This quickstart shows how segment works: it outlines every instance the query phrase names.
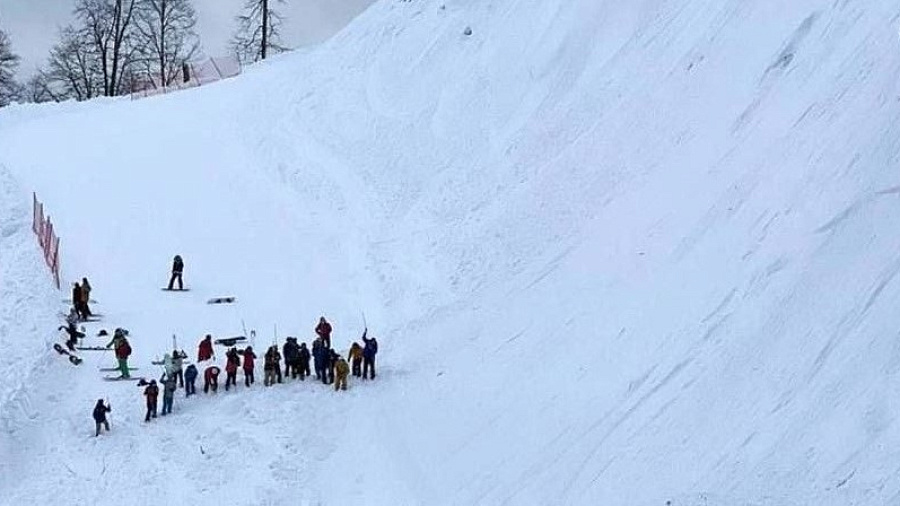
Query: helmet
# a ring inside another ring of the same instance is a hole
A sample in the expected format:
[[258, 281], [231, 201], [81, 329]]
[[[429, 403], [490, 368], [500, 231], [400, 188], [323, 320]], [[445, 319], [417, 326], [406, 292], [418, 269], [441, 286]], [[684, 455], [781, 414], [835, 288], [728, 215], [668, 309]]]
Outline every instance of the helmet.
[[156, 383], [156, 381], [155, 380], [151, 380], [150, 383], [151, 385], [155, 385]]

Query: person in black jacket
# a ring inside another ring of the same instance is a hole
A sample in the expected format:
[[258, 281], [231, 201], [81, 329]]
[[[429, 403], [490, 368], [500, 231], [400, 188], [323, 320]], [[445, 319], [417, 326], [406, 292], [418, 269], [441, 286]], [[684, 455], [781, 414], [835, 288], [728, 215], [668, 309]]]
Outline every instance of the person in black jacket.
[[184, 376], [186, 397], [191, 395], [196, 394], [196, 385], [195, 383], [198, 376], [198, 370], [194, 364], [190, 364], [184, 372]]
[[111, 430], [107, 419], [106, 414], [111, 411], [111, 406], [105, 405], [103, 399], [98, 399], [97, 403], [93, 411], [93, 417], [95, 421], [96, 429], [95, 437], [99, 436], [101, 430], [101, 426], [105, 427], [106, 431]]
[[183, 283], [182, 276], [184, 268], [184, 264], [182, 259], [180, 255], [176, 255], [173, 260], [172, 275], [169, 282], [168, 286], [168, 290], [173, 290], [174, 283], [177, 278], [179, 290], [183, 290]]
[[300, 350], [295, 337], [287, 337], [284, 345], [283, 346], [283, 355], [285, 362], [285, 368], [284, 375], [286, 379], [289, 375], [292, 379], [296, 379], [299, 374], [300, 364], [299, 365]]
[[370, 380], [375, 378], [375, 360], [378, 349], [378, 344], [376, 338], [367, 338], [367, 329], [365, 329], [362, 338], [364, 343], [363, 356], [363, 371], [362, 378], [364, 381], [368, 376]]
[[301, 381], [304, 381], [306, 377], [311, 375], [310, 368], [310, 352], [307, 347], [305, 342], [300, 344], [298, 361], [299, 365], [299, 373]]

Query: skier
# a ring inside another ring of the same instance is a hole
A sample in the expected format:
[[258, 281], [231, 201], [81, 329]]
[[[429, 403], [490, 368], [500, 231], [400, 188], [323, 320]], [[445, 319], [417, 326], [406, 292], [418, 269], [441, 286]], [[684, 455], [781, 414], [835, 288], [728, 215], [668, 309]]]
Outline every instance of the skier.
[[342, 390], [347, 390], [348, 382], [348, 377], [350, 370], [348, 363], [340, 356], [338, 356], [337, 361], [334, 365], [336, 377], [334, 385], [335, 385], [335, 391]]
[[220, 372], [220, 368], [215, 365], [205, 368], [204, 377], [204, 393], [208, 393], [211, 388], [214, 394], [217, 392], [218, 384], [218, 376]]
[[322, 316], [319, 321], [315, 329], [316, 334], [321, 337], [326, 348], [331, 348], [331, 339], [332, 327], [330, 323]]
[[367, 373], [371, 374], [370, 380], [375, 378], [375, 359], [378, 349], [377, 341], [374, 337], [370, 339], [366, 338], [367, 329], [365, 329], [361, 339], [364, 341], [363, 358], [363, 372], [362, 379], [367, 379]]
[[355, 377], [359, 377], [362, 375], [361, 370], [361, 365], [363, 358], [363, 349], [357, 342], [353, 342], [349, 351], [347, 360], [351, 362], [352, 368], [352, 375]]
[[172, 374], [163, 373], [159, 381], [163, 384], [163, 400], [162, 415], [164, 416], [171, 413], [173, 405], [175, 392], [177, 388], [177, 378]]
[[244, 360], [243, 363], [243, 369], [245, 380], [245, 386], [248, 387], [254, 383], [254, 367], [256, 356], [251, 346], [247, 346], [243, 353]]
[[145, 422], [149, 422], [151, 417], [156, 418], [157, 416], [157, 402], [159, 390], [155, 380], [151, 380], [149, 385], [144, 389], [144, 395], [146, 398], [147, 412], [145, 418]]
[[187, 358], [187, 354], [182, 350], [173, 349], [172, 358], [173, 368], [173, 372], [177, 379], [180, 387], [184, 388], [184, 382], [183, 361]]
[[85, 276], [82, 280], [81, 288], [82, 292], [82, 297], [81, 301], [82, 305], [82, 309], [87, 316], [92, 316], [92, 312], [89, 307], [90, 295], [92, 288]]
[[285, 362], [285, 368], [284, 375], [286, 379], [290, 373], [291, 379], [295, 379], [299, 374], [299, 347], [295, 337], [288, 337], [283, 347], [283, 354]]
[[125, 379], [130, 378], [129, 367], [127, 362], [132, 350], [125, 335], [125, 331], [121, 328], [117, 328], [114, 333], [113, 339], [106, 346], [106, 348], [114, 347], [116, 357], [118, 361], [118, 366], [121, 373], [120, 379], [121, 378]]
[[67, 325], [58, 327], [58, 330], [65, 330], [69, 337], [65, 344], [70, 351], [74, 351], [78, 341], [78, 339], [85, 337], [85, 334], [79, 331], [76, 327], [79, 318], [74, 307], [66, 318]]
[[198, 371], [195, 365], [190, 364], [185, 371], [184, 374], [186, 397], [195, 394], [196, 392], [195, 382], [198, 375]]
[[305, 377], [310, 376], [310, 353], [307, 347], [305, 342], [300, 345], [298, 362], [299, 364], [299, 371], [301, 381], [305, 380]]
[[237, 370], [240, 365], [240, 358], [236, 349], [233, 346], [226, 354], [226, 379], [225, 390], [228, 391], [230, 385], [236, 386], [236, 376]]
[[111, 411], [111, 406], [105, 405], [103, 399], [98, 399], [97, 403], [93, 411], [93, 419], [94, 419], [96, 428], [95, 437], [99, 436], [101, 430], [101, 426], [104, 426], [107, 432], [110, 431], [109, 423], [106, 417], [106, 414]]
[[325, 347], [320, 336], [313, 341], [312, 348], [312, 353], [316, 378], [316, 380], [324, 380], [324, 364], [325, 360], [324, 353]]
[[213, 350], [212, 335], [207, 334], [203, 340], [200, 343], [198, 347], [198, 362], [209, 360], [213, 355]]
[[182, 259], [180, 255], [176, 255], [173, 260], [172, 275], [169, 282], [167, 290], [173, 290], [174, 283], [177, 278], [179, 290], [183, 290], [183, 285], [182, 276], [184, 268], [184, 264]]

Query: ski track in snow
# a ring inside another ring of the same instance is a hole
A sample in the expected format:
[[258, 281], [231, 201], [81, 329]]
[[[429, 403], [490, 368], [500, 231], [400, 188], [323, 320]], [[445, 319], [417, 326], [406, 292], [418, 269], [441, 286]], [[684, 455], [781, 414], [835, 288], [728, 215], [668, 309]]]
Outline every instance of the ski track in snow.
[[[506, 0], [474, 3], [382, 0], [324, 45], [257, 65], [237, 79], [154, 99], [4, 108], [0, 118], [0, 504], [71, 501], [80, 504], [155, 504], [164, 499], [202, 504], [598, 504], [716, 506], [892, 504], [899, 498], [897, 405], [900, 368], [896, 307], [900, 304], [897, 163], [900, 159], [900, 8], [890, 1], [855, 3], [805, 0], [776, 5], [731, 1]], [[173, 416], [144, 423], [142, 390], [130, 383], [101, 381], [97, 368], [114, 364], [111, 352], [83, 352], [84, 363], [76, 368], [51, 351], [60, 304], [30, 229], [30, 191], [43, 199], [62, 239], [63, 279], [90, 278], [105, 319], [87, 330], [129, 328], [139, 374], [159, 376], [151, 361], [170, 349], [173, 334], [192, 357], [202, 334], [221, 336], [257, 329], [257, 385], [186, 400], [178, 391]], [[324, 314], [335, 324], [335, 347], [344, 354], [366, 325], [380, 341], [378, 380], [339, 393], [309, 381], [262, 387], [262, 353], [271, 340], [293, 334], [309, 344], [316, 319]], [[188, 293], [160, 292], [175, 253], [185, 256]], [[111, 432], [94, 439], [90, 410], [100, 396], [112, 402]], [[207, 306], [208, 297], [237, 295], [234, 305]]]

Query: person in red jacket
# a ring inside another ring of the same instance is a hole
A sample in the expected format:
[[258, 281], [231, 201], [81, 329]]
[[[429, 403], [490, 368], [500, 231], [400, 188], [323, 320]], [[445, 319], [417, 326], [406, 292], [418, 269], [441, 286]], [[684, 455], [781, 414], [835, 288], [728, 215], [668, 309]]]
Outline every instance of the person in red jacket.
[[213, 350], [212, 335], [207, 334], [203, 340], [200, 343], [198, 347], [198, 362], [209, 360], [213, 355]]
[[149, 385], [144, 389], [144, 396], [146, 397], [147, 413], [146, 412], [145, 422], [149, 422], [151, 417], [156, 419], [157, 415], [157, 402], [159, 390], [155, 380], [151, 380]]
[[225, 390], [228, 391], [230, 386], [236, 386], [236, 376], [237, 370], [240, 365], [240, 358], [236, 348], [232, 347], [226, 354], [226, 381]]
[[243, 362], [243, 368], [245, 380], [245, 386], [248, 387], [254, 383], [254, 368], [256, 356], [251, 346], [248, 346], [243, 352], [244, 361]]
[[204, 377], [204, 393], [208, 393], [211, 388], [214, 394], [215, 392], [216, 394], [218, 385], [217, 380], [218, 376], [220, 373], [220, 368], [215, 365], [205, 368]]
[[330, 323], [322, 316], [320, 319], [318, 324], [315, 329], [316, 334], [322, 338], [324, 344], [326, 349], [331, 348], [331, 340], [332, 327]]

